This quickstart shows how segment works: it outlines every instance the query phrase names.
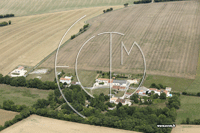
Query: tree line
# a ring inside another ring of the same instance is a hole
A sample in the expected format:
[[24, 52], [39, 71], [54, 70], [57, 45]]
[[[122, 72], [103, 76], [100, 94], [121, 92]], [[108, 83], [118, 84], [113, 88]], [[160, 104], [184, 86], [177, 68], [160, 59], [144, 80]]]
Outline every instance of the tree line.
[[6, 14], [4, 15], [0, 15], [0, 19], [3, 18], [14, 17], [16, 15], [12, 14]]
[[103, 10], [103, 13], [109, 12], [113, 10], [113, 8], [110, 8], [106, 10]]
[[192, 96], [196, 96], [200, 97], [200, 92], [196, 93], [188, 92], [183, 91], [185, 92], [182, 92], [182, 95]]
[[89, 24], [85, 24], [83, 27], [83, 28], [80, 29], [78, 33], [78, 34], [73, 35], [71, 36], [71, 40], [78, 36], [79, 35], [87, 30], [89, 26]]
[[[50, 92], [47, 99], [38, 99], [36, 103], [32, 106], [28, 107], [16, 105], [19, 111], [21, 111], [19, 116], [17, 116], [12, 120], [5, 123], [4, 127], [0, 127], [0, 130], [7, 127], [20, 120], [27, 117], [31, 114], [36, 114], [42, 116], [64, 120], [94, 125], [109, 127], [122, 129], [142, 132], [149, 133], [160, 132], [167, 133], [171, 132], [171, 128], [157, 128], [157, 125], [166, 124], [171, 124], [175, 123], [176, 117], [176, 109], [178, 109], [180, 105], [179, 97], [175, 96], [168, 99], [167, 106], [162, 109], [152, 108], [148, 106], [146, 107], [129, 106], [127, 105], [124, 106], [120, 103], [116, 105], [109, 102], [109, 96], [105, 95], [102, 92], [99, 96], [95, 95], [94, 94], [95, 98], [92, 98], [83, 91], [80, 86], [76, 85], [71, 85], [71, 86], [63, 89], [63, 93], [72, 106], [79, 112], [87, 117], [87, 119], [82, 118], [75, 113], [73, 111], [65, 102], [61, 96], [59, 90], [55, 88], [54, 92]], [[9, 101], [4, 101], [3, 109], [4, 107], [8, 110], [16, 110], [13, 106], [15, 102]], [[108, 107], [113, 107], [116, 106], [115, 110], [108, 110]], [[59, 106], [62, 108], [58, 109], [58, 107]]]
[[141, 0], [137, 1], [134, 1], [133, 4], [137, 4], [146, 3], [151, 3], [153, 1], [151, 0]]
[[[55, 82], [51, 81], [46, 81], [44, 82], [37, 78], [26, 80], [26, 78], [22, 76], [23, 77], [13, 77], [7, 76], [9, 75], [3, 76], [1, 73], [0, 76], [0, 84], [5, 84], [18, 87], [19, 86], [21, 87], [34, 88], [46, 90], [50, 90], [51, 89], [53, 90], [59, 87], [57, 85]], [[60, 83], [61, 85], [62, 87], [62, 83]]]
[[181, 0], [155, 0], [155, 2], [161, 2], [174, 1], [183, 1]]

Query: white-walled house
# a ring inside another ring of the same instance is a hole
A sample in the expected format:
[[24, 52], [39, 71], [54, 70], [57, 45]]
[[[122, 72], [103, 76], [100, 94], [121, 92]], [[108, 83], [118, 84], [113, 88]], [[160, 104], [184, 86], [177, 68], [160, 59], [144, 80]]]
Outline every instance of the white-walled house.
[[60, 82], [63, 83], [71, 84], [71, 80], [72, 76], [71, 77], [65, 76], [64, 78], [60, 78]]
[[172, 88], [170, 87], [166, 87], [166, 89], [165, 90], [169, 92], [169, 90], [170, 92]]
[[[96, 80], [96, 84], [93, 85], [95, 86], [99, 85], [103, 85], [107, 86], [113, 83], [113, 79], [99, 78], [97, 79]], [[102, 83], [104, 84], [101, 84]]]
[[118, 104], [120, 102], [123, 104], [121, 105], [126, 105], [130, 106], [131, 104], [131, 102], [125, 99], [121, 99], [119, 98], [113, 103]]
[[140, 82], [136, 79], [132, 79], [134, 80], [127, 80], [127, 82], [129, 82], [131, 84], [138, 84]]
[[149, 88], [149, 89], [148, 93], [152, 93], [150, 92], [154, 91], [154, 94], [158, 94], [160, 97], [161, 92], [162, 91], [155, 88]]
[[111, 103], [113, 103], [119, 98], [115, 97], [112, 97], [110, 100]]
[[10, 77], [16, 77], [25, 76], [25, 72], [26, 74], [27, 70], [25, 70], [23, 66], [19, 66], [18, 68], [12, 71], [10, 75], [12, 76]]

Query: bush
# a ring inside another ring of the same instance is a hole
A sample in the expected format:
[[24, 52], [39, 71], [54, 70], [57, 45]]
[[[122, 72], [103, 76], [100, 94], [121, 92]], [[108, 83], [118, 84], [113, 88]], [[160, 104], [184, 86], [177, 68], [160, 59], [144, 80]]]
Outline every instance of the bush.
[[128, 3], [125, 3], [124, 6], [127, 7], [128, 5]]
[[182, 92], [182, 95], [187, 95], [187, 92]]
[[0, 24], [0, 27], [8, 25], [8, 23], [4, 21], [5, 22], [1, 22]]
[[71, 39], [73, 39], [77, 36], [75, 35], [73, 35], [72, 34]]
[[9, 20], [9, 26], [11, 24], [11, 20]]

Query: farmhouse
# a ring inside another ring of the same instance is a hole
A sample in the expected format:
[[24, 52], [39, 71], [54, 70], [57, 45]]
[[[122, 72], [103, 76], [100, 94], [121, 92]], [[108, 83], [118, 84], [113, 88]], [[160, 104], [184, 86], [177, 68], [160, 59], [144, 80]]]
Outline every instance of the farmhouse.
[[125, 99], [119, 99], [119, 98], [113, 103], [118, 104], [120, 102], [123, 104], [121, 105], [126, 105], [130, 106], [131, 104], [131, 102]]
[[71, 84], [71, 80], [72, 76], [71, 77], [65, 76], [65, 78], [60, 78], [60, 82], [63, 83]]
[[149, 92], [150, 94], [153, 90], [154, 93], [159, 95], [160, 97], [161, 92], [162, 91], [155, 88], [149, 88], [148, 94]]
[[136, 79], [132, 79], [134, 80], [127, 80], [127, 82], [129, 82], [131, 84], [138, 84], [140, 82]]
[[11, 72], [11, 77], [16, 77], [25, 76], [25, 72], [26, 74], [27, 70], [25, 70], [23, 66], [19, 66], [19, 67]]
[[167, 91], [171, 91], [172, 88], [170, 87], [166, 87], [165, 91], [166, 90]]
[[137, 90], [136, 93], [137, 94], [141, 96], [147, 96], [146, 93], [146, 91], [142, 90]]
[[118, 86], [114, 85], [112, 88], [112, 89], [120, 91], [125, 91], [126, 89], [126, 87], [122, 86]]
[[124, 96], [124, 97], [129, 98], [130, 98], [130, 97], [132, 93], [130, 93], [126, 92]]
[[115, 97], [112, 97], [110, 100], [111, 103], [113, 103], [119, 98]]

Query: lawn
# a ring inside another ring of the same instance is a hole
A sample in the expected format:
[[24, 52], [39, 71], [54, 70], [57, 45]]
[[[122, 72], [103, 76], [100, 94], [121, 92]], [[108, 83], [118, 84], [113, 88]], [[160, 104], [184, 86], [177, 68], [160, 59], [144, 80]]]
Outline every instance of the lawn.
[[181, 95], [181, 105], [179, 110], [177, 110], [177, 115], [178, 113], [176, 123], [179, 124], [181, 123], [184, 118], [185, 121], [188, 116], [191, 119], [189, 120], [200, 119], [200, 97], [189, 96], [185, 96]]
[[95, 89], [91, 91], [93, 96], [95, 94], [99, 96], [101, 93], [104, 93], [104, 95], [108, 95], [109, 93], [109, 88], [98, 88], [100, 89]]
[[20, 87], [13, 87], [8, 85], [0, 84], [0, 105], [3, 105], [3, 101], [6, 100], [10, 100], [14, 101], [15, 104], [19, 104], [21, 105], [23, 104], [29, 106], [33, 105], [38, 99], [47, 98], [49, 92], [53, 90], [41, 90], [32, 88]]
[[162, 84], [163, 86], [167, 86], [172, 87], [172, 91], [179, 91], [181, 92], [186, 90], [191, 84], [194, 80], [192, 79], [190, 79], [175, 77], [160, 76], [158, 75], [147, 75], [146, 79], [143, 83], [142, 86], [149, 87], [151, 87], [149, 86], [153, 83], [158, 84]]

